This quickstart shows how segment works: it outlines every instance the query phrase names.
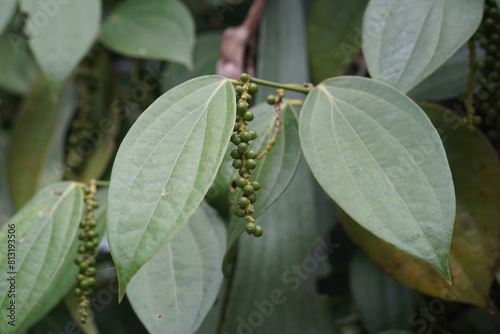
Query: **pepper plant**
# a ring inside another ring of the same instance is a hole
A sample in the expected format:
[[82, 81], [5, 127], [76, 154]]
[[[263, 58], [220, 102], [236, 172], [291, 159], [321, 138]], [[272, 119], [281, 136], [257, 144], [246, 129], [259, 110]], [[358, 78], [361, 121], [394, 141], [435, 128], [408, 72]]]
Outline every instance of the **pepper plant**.
[[116, 0], [61, 1], [7, 0], [0, 3], [0, 145], [0, 202], [0, 277], [1, 333], [412, 333], [490, 333], [499, 328], [500, 206], [500, 169], [498, 155], [500, 128], [500, 4], [498, 0], [363, 0], [341, 1], [264, 0], [244, 1]]

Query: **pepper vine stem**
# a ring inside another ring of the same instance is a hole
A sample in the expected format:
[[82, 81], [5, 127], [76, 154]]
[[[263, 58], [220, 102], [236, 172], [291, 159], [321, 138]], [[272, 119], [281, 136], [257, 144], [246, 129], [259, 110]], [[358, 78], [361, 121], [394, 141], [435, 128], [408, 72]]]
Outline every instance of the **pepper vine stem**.
[[[296, 84], [283, 84], [265, 80], [259, 79], [254, 77], [250, 77], [249, 81], [254, 83], [259, 84], [270, 87], [279, 88], [291, 91], [294, 91], [302, 93], [307, 94], [311, 91], [312, 87], [308, 87], [304, 85]], [[239, 81], [227, 78], [232, 83], [236, 85], [240, 85], [243, 83]]]

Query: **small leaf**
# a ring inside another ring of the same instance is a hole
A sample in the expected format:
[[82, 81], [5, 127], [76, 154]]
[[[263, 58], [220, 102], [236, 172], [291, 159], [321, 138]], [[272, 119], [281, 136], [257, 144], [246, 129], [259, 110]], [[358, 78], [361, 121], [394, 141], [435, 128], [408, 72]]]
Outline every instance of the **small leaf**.
[[[6, 268], [8, 277], [14, 279], [10, 281], [4, 278], [0, 282], [0, 298], [2, 311], [6, 309], [15, 301], [15, 320], [15, 326], [11, 326], [5, 321], [0, 322], [0, 331], [6, 334], [16, 332], [25, 321], [32, 321], [31, 315], [40, 303], [45, 302], [47, 295], [59, 273], [64, 269], [76, 241], [83, 208], [83, 190], [73, 182], [61, 182], [48, 186], [41, 191], [32, 199], [1, 228], [0, 241], [5, 246], [9, 245], [9, 252], [2, 252], [0, 256], [0, 263], [2, 268]], [[9, 295], [11, 284], [15, 284], [15, 297]], [[70, 258], [71, 263], [75, 258]]]
[[17, 1], [15, 0], [4, 0], [0, 2], [0, 35], [2, 35], [4, 31], [4, 30], [8, 25], [12, 19], [16, 11], [17, 5]]
[[0, 37], [0, 65], [0, 87], [9, 92], [20, 95], [28, 94], [40, 73], [37, 65], [28, 47], [28, 43], [26, 39], [12, 32], [9, 32]]
[[177, 0], [128, 0], [119, 6], [108, 18], [102, 28], [100, 39], [107, 47], [116, 52], [132, 57], [168, 60], [190, 66], [195, 37], [195, 27], [193, 19], [189, 11], [184, 4]]
[[49, 83], [41, 76], [25, 100], [24, 100], [13, 128], [9, 153], [9, 174], [13, 198], [15, 206], [19, 208], [35, 194], [37, 190], [49, 184], [60, 180], [64, 171], [64, 149], [65, 137], [72, 117], [75, 100], [73, 87], [67, 86], [61, 91], [57, 101], [53, 101], [51, 97], [51, 91]]
[[[301, 160], [301, 153], [298, 132], [298, 120], [294, 108], [285, 102], [282, 106], [282, 117], [280, 131], [277, 141], [269, 153], [257, 162], [257, 167], [251, 172], [251, 180], [256, 180], [261, 184], [261, 188], [256, 194], [258, 199], [255, 205], [255, 212], [252, 216], [257, 218], [273, 205], [289, 185], [293, 178]], [[258, 134], [258, 138], [249, 146], [259, 152], [263, 151], [274, 130], [276, 118], [274, 108], [266, 103], [262, 103], [251, 109], [257, 117], [248, 125], [248, 129], [254, 129]], [[233, 247], [244, 230], [245, 220], [234, 215], [237, 203], [237, 198], [242, 195], [239, 189], [232, 194], [233, 207], [230, 213], [230, 222], [228, 244], [228, 249]], [[217, 178], [225, 180], [226, 189], [229, 189], [229, 182], [235, 170], [227, 161], [225, 173], [218, 172]], [[224, 260], [224, 271], [226, 271], [228, 263], [232, 261], [231, 250]], [[230, 157], [229, 152], [236, 147], [231, 142], [226, 156]]]
[[63, 3], [55, 1], [48, 4], [35, 0], [21, 0], [21, 9], [29, 16], [24, 29], [29, 37], [29, 44], [39, 65], [49, 79], [53, 90], [58, 90], [90, 48], [93, 43], [101, 22], [101, 0], [67, 1]]
[[223, 222], [209, 206], [203, 204], [195, 213], [188, 224], [177, 234], [175, 238], [138, 271], [127, 288], [127, 296], [136, 313], [149, 332], [161, 334], [178, 333], [192, 333], [196, 331], [211, 308], [214, 302], [222, 280], [222, 274], [219, 270], [225, 250], [225, 231]]
[[177, 63], [167, 63], [164, 68], [164, 70], [167, 74], [161, 83], [161, 87], [164, 92], [186, 81], [199, 76], [216, 74], [216, 64], [221, 54], [220, 48], [222, 39], [222, 34], [219, 32], [207, 32], [197, 36], [193, 54], [193, 69], [188, 69], [184, 65]]
[[481, 23], [484, 0], [424, 0], [420, 1], [404, 0], [400, 1], [386, 0], [372, 0], [369, 4], [365, 12], [363, 23], [363, 51], [370, 74], [374, 79], [383, 81], [404, 92], [408, 92], [431, 74], [456, 53], [458, 49], [464, 45], [475, 32]]
[[340, 212], [341, 220], [347, 232], [353, 241], [360, 246], [373, 261], [383, 268], [385, 272], [402, 283], [421, 292], [442, 299], [467, 303], [486, 308], [488, 304], [488, 294], [495, 274], [499, 267], [500, 249], [500, 226], [497, 221], [500, 214], [500, 168], [497, 154], [486, 138], [478, 131], [473, 131], [461, 125], [461, 118], [449, 110], [434, 105], [425, 105], [424, 108], [442, 136], [452, 171], [457, 194], [457, 212], [450, 252], [449, 263], [452, 285], [448, 282], [428, 265], [411, 257], [372, 235]]
[[[461, 93], [466, 91], [468, 75], [469, 75], [469, 54], [468, 47], [466, 46], [461, 48], [458, 52], [439, 68], [430, 76], [409, 92], [408, 96], [415, 100], [444, 100], [450, 98], [455, 98]], [[480, 48], [476, 48], [477, 57], [478, 61], [484, 58], [484, 51]]]
[[206, 76], [191, 80], [169, 91], [156, 100], [136, 121], [121, 144], [115, 160], [111, 179], [108, 215], [108, 237], [119, 280], [121, 299], [131, 278], [142, 266], [165, 246], [183, 227], [203, 199], [214, 179], [223, 157], [233, 128], [236, 111], [234, 88], [227, 79], [217, 76]]
[[369, 0], [340, 1], [324, 0], [318, 0], [313, 2], [309, 16], [308, 31], [309, 57], [311, 66], [312, 83], [318, 83], [325, 79], [343, 74], [346, 72], [348, 66], [351, 62], [361, 51], [361, 24], [364, 11]]
[[447, 261], [455, 211], [455, 201], [453, 184], [445, 152], [438, 134], [425, 114], [416, 104], [403, 94], [390, 86], [371, 79], [355, 77], [339, 77], [322, 83], [310, 92], [302, 109], [299, 126], [300, 138], [304, 155], [315, 177], [327, 194], [355, 220], [367, 230], [401, 250], [429, 264], [449, 280]]
[[418, 294], [413, 290], [398, 283], [388, 276], [374, 264], [362, 253], [358, 252], [352, 259], [349, 276], [351, 292], [363, 319], [363, 323], [370, 333], [377, 333], [384, 330], [397, 329], [410, 329], [410, 324], [407, 319], [418, 303]]

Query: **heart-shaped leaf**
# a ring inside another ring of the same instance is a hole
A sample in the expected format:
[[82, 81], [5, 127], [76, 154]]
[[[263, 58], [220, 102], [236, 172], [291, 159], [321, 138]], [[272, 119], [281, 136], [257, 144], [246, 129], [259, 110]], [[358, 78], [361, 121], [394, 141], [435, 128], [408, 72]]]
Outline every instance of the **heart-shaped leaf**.
[[112, 173], [108, 205], [108, 236], [111, 252], [116, 265], [120, 288], [120, 298], [122, 298], [129, 281], [136, 272], [168, 243], [183, 227], [203, 199], [215, 177], [224, 155], [233, 128], [236, 115], [235, 93], [232, 85], [227, 79], [217, 76], [206, 76], [191, 80], [165, 93], [152, 104], [136, 121], [124, 139], [116, 156]]
[[192, 54], [195, 38], [195, 27], [193, 19], [189, 11], [183, 3], [177, 0], [128, 0], [119, 6], [107, 19], [101, 31], [100, 40], [109, 48], [124, 55], [134, 57], [167, 60], [181, 63], [187, 66], [192, 66]]
[[485, 137], [478, 131], [473, 131], [462, 125], [461, 118], [451, 111], [437, 106], [427, 105], [423, 107], [441, 134], [448, 156], [457, 193], [457, 213], [450, 252], [449, 262], [452, 285], [426, 264], [411, 257], [372, 235], [358, 225], [341, 212], [340, 216], [345, 229], [353, 241], [358, 244], [373, 261], [383, 268], [385, 272], [404, 284], [429, 295], [446, 300], [454, 300], [487, 308], [491, 283], [499, 267], [500, 249], [500, 225], [497, 220], [500, 215], [500, 169], [498, 157], [494, 149]]
[[324, 82], [312, 90], [307, 97], [301, 113], [299, 128], [300, 138], [304, 155], [316, 179], [329, 196], [363, 227], [380, 238], [409, 254], [428, 263], [449, 280], [449, 275], [447, 263], [455, 213], [455, 200], [453, 183], [445, 152], [439, 135], [425, 114], [413, 101], [397, 90], [383, 83], [371, 79], [356, 77], [338, 77]]
[[21, 0], [21, 9], [29, 16], [24, 29], [29, 37], [29, 44], [39, 65], [49, 79], [54, 90], [58, 90], [80, 61], [89, 50], [93, 43], [101, 22], [101, 0], [53, 2], [46, 3], [35, 0]]
[[[29, 321], [32, 314], [39, 304], [44, 302], [60, 272], [70, 265], [74, 266], [71, 249], [76, 247], [78, 231], [83, 208], [83, 192], [80, 186], [72, 182], [63, 182], [53, 184], [43, 189], [6, 223], [2, 227], [0, 231], [0, 241], [8, 251], [2, 252], [0, 256], [0, 265], [5, 269], [8, 280], [4, 277], [0, 282], [0, 304], [3, 311], [13, 306], [13, 318], [8, 316], [0, 324], [0, 331], [6, 334], [16, 332], [24, 322]], [[7, 312], [2, 312], [5, 318]], [[63, 288], [58, 286], [59, 292]]]
[[370, 74], [373, 78], [386, 82], [404, 92], [408, 92], [430, 75], [446, 61], [454, 55], [458, 49], [464, 45], [475, 32], [479, 26], [482, 19], [484, 0], [422, 0], [418, 1], [408, 0], [395, 1], [391, 0], [371, 0], [366, 10], [363, 22], [363, 51]]
[[194, 333], [198, 328], [213, 305], [222, 281], [222, 275], [220, 268], [225, 250], [226, 233], [223, 222], [209, 206], [203, 203], [193, 215], [187, 225], [176, 236], [173, 240], [140, 269], [127, 288], [127, 296], [136, 313], [149, 332], [158, 334], [183, 333]]

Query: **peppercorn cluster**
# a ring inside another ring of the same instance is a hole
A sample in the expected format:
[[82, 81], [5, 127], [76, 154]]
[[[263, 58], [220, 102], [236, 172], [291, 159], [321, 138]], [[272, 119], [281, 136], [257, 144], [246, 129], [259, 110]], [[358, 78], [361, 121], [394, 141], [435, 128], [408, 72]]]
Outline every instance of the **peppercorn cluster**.
[[485, 49], [485, 55], [484, 62], [480, 63], [478, 67], [480, 74], [480, 80], [481, 87], [478, 92], [478, 97], [480, 101], [479, 110], [482, 120], [481, 127], [493, 143], [499, 143], [500, 136], [500, 84], [500, 12], [495, 0], [486, 0], [483, 20], [477, 34], [481, 48]]
[[257, 133], [253, 130], [247, 128], [248, 123], [254, 119], [254, 115], [252, 111], [248, 110], [249, 105], [248, 101], [252, 99], [252, 95], [258, 91], [258, 87], [255, 83], [251, 83], [249, 75], [245, 73], [240, 76], [241, 84], [235, 87], [237, 106], [237, 114], [232, 136], [230, 140], [233, 144], [237, 146], [230, 154], [233, 159], [232, 166], [237, 169], [239, 175], [234, 181], [236, 187], [242, 190], [242, 194], [238, 200], [238, 207], [235, 211], [236, 217], [244, 217], [247, 222], [245, 226], [245, 231], [249, 234], [259, 237], [263, 234], [263, 228], [255, 223], [255, 219], [251, 216], [255, 211], [253, 204], [257, 198], [255, 192], [261, 188], [259, 182], [250, 180], [252, 170], [256, 168], [258, 152], [250, 148], [251, 141], [257, 139]]
[[90, 302], [88, 297], [93, 293], [92, 288], [96, 283], [95, 276], [97, 272], [95, 265], [96, 264], [95, 255], [96, 249], [99, 244], [98, 232], [96, 230], [96, 223], [94, 215], [94, 211], [98, 206], [98, 202], [95, 197], [96, 191], [96, 184], [95, 180], [91, 180], [85, 188], [85, 199], [84, 197], [86, 211], [85, 218], [81, 221], [79, 239], [81, 240], [81, 244], [78, 249], [79, 257], [75, 260], [75, 264], [79, 267], [79, 273], [77, 277], [77, 286], [74, 290], [75, 295], [79, 297], [79, 319], [81, 323], [85, 323], [88, 316]]

